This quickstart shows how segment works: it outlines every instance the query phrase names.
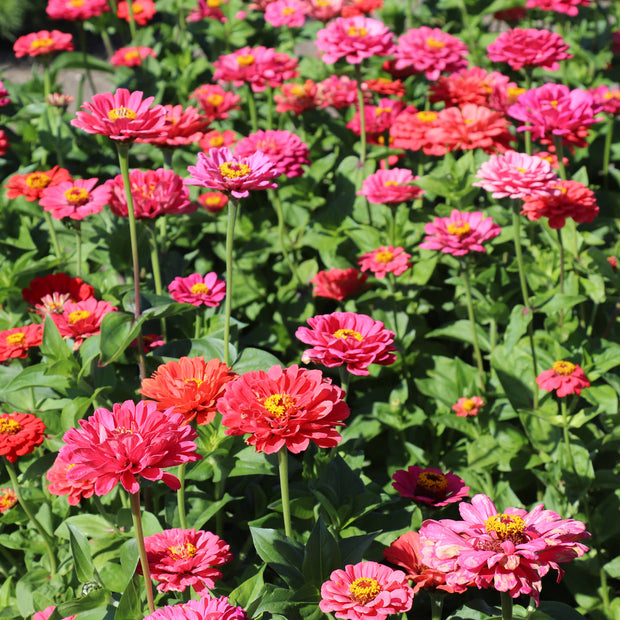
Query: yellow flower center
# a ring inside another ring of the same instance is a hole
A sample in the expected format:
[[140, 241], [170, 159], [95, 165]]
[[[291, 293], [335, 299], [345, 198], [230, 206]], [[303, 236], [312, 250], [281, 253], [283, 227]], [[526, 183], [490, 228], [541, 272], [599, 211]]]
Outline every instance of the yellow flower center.
[[130, 109], [123, 106], [112, 109], [108, 112], [108, 118], [113, 121], [125, 118], [131, 120], [135, 119], [137, 115], [135, 111]]
[[16, 332], [6, 336], [6, 341], [7, 345], [14, 346], [23, 346], [26, 342], [26, 334], [23, 332]]
[[300, 84], [296, 84], [291, 87], [290, 92], [293, 95], [297, 97], [301, 97], [305, 95], [304, 87]]
[[0, 496], [0, 508], [6, 510], [7, 510], [13, 506], [17, 503], [17, 498], [14, 491], [11, 489], [6, 489], [3, 495]]
[[47, 47], [53, 44], [53, 39], [52, 39], [48, 37], [44, 37], [33, 40], [30, 45], [31, 49], [37, 49], [45, 47]]
[[27, 186], [32, 189], [41, 189], [47, 187], [51, 181], [51, 177], [43, 173], [35, 172], [28, 175], [25, 181]]
[[387, 187], [399, 186], [400, 185], [399, 182], [391, 180], [387, 180], [389, 181], [384, 182], [384, 186]]
[[22, 428], [20, 424], [15, 420], [8, 417], [0, 418], [0, 434], [14, 435], [18, 433]]
[[224, 98], [222, 95], [218, 94], [212, 94], [206, 97], [206, 101], [211, 105], [215, 107], [219, 106], [219, 105], [223, 102]]
[[422, 111], [417, 113], [417, 116], [420, 121], [425, 122], [432, 122], [437, 119], [437, 113], [430, 111]]
[[221, 196], [217, 195], [213, 195], [206, 197], [204, 200], [205, 204], [209, 205], [210, 206], [216, 206], [220, 204], [221, 200]]
[[390, 262], [393, 258], [393, 256], [394, 256], [392, 252], [385, 250], [387, 251], [380, 251], [376, 253], [375, 257], [376, 261], [382, 263], [386, 263]]
[[295, 9], [291, 7], [284, 7], [282, 11], [282, 15], [287, 16], [295, 13]]
[[363, 577], [357, 579], [349, 586], [349, 590], [352, 599], [361, 604], [365, 605], [375, 599], [381, 591], [381, 586], [376, 579]]
[[516, 170], [523, 174], [527, 172], [527, 170], [526, 169], [521, 167], [517, 167]]
[[526, 89], [519, 87], [509, 87], [507, 90], [508, 97], [512, 99], [515, 99], [520, 95], [525, 92]]
[[558, 101], [556, 100], [552, 100], [549, 102], [551, 106], [555, 109], [557, 108]]
[[201, 282], [199, 282], [191, 286], [191, 293], [195, 295], [204, 294], [209, 294], [210, 290], [207, 286], [207, 285]]
[[75, 7], [79, 7], [83, 6], [85, 0], [70, 0], [69, 4], [70, 4]]
[[351, 26], [348, 31], [348, 35], [351, 36], [362, 37], [366, 35], [367, 34], [367, 30], [365, 28], [361, 27]]
[[461, 405], [463, 409], [467, 411], [471, 411], [475, 409], [476, 405], [472, 399], [466, 399]]
[[224, 144], [224, 140], [222, 136], [220, 134], [219, 136], [215, 136], [211, 138], [209, 142], [211, 146], [215, 147], [219, 147], [223, 145]]
[[89, 193], [86, 189], [77, 187], [74, 186], [65, 191], [64, 195], [67, 201], [72, 205], [79, 206], [83, 205], [88, 202], [89, 198]]
[[196, 387], [200, 387], [204, 381], [204, 380], [197, 378], [188, 378], [184, 380], [185, 384], [189, 385], [192, 384]]
[[294, 413], [296, 410], [296, 402], [292, 397], [285, 393], [280, 394], [274, 394], [266, 398], [263, 402], [263, 406], [272, 417], [279, 418]]
[[572, 374], [575, 370], [576, 366], [570, 362], [564, 361], [557, 361], [553, 364], [552, 369], [558, 374], [564, 376], [568, 376]]
[[445, 43], [436, 39], [432, 37], [428, 37], [426, 40], [426, 45], [434, 49], [440, 49], [444, 47]]
[[131, 6], [132, 6], [132, 10], [134, 14], [135, 15], [140, 13], [144, 11], [144, 7], [139, 3], [137, 2], [133, 2]]
[[189, 559], [193, 557], [197, 554], [197, 549], [192, 543], [186, 542], [179, 545], [169, 547], [169, 550], [173, 559], [178, 560], [184, 560]]
[[128, 61], [133, 60], [140, 58], [140, 53], [136, 50], [132, 50], [127, 52], [126, 52], [124, 56], [124, 59]]
[[362, 341], [363, 337], [360, 333], [354, 330], [348, 329], [340, 329], [333, 333], [333, 337], [340, 339], [345, 339], [349, 337], [352, 337], [359, 341]]
[[88, 318], [92, 313], [86, 310], [77, 310], [70, 313], [68, 319], [69, 323], [74, 324], [81, 320]]
[[238, 56], [237, 57], [237, 61], [238, 65], [243, 66], [249, 66], [255, 63], [255, 57], [251, 54], [242, 54]]
[[225, 162], [219, 165], [219, 170], [222, 176], [230, 179], [234, 179], [242, 177], [249, 175], [251, 171], [250, 167], [244, 164], [233, 162]]
[[221, 4], [221, 0], [207, 0], [207, 6], [210, 8], [219, 8]]
[[469, 223], [465, 222], [455, 222], [447, 225], [447, 231], [451, 234], [455, 235], [459, 237], [463, 236], [470, 232], [470, 227]]
[[527, 539], [523, 532], [526, 526], [524, 519], [517, 515], [514, 515], [502, 513], [488, 518], [485, 522], [485, 526], [486, 532], [490, 534], [494, 532], [499, 540], [504, 541], [509, 540], [516, 544], [523, 542]]
[[389, 113], [393, 110], [392, 109], [391, 107], [377, 107], [375, 110], [375, 115], [378, 116], [384, 113]]
[[443, 474], [432, 472], [424, 471], [420, 473], [417, 482], [417, 487], [421, 488], [423, 491], [434, 497], [445, 497], [447, 486], [447, 479]]
[[620, 99], [620, 90], [614, 90], [604, 94], [602, 98], [606, 100], [615, 99]]

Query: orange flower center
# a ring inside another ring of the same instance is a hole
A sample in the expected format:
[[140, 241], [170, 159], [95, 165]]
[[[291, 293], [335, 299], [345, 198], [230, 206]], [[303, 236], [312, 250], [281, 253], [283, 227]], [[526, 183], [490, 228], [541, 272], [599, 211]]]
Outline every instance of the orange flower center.
[[207, 286], [207, 285], [201, 282], [199, 282], [191, 286], [191, 293], [195, 295], [204, 294], [209, 294], [210, 290]]
[[455, 222], [447, 225], [447, 231], [451, 234], [455, 235], [459, 237], [463, 236], [470, 232], [470, 227], [469, 223], [465, 222]]
[[351, 26], [348, 31], [348, 35], [351, 36], [363, 37], [367, 34], [367, 30], [365, 28], [361, 27]]
[[108, 118], [113, 121], [125, 118], [131, 120], [135, 119], [137, 115], [135, 111], [125, 107], [126, 106], [120, 106], [120, 107], [112, 109], [108, 112]]
[[575, 370], [576, 366], [570, 362], [564, 361], [557, 361], [553, 364], [552, 369], [558, 374], [564, 376], [568, 376], [572, 374]]
[[509, 87], [507, 91], [508, 97], [512, 99], [516, 98], [520, 95], [525, 92], [526, 89], [518, 87]]
[[70, 4], [75, 7], [79, 7], [83, 6], [85, 0], [70, 0], [69, 3]]
[[493, 532], [497, 535], [497, 538], [503, 542], [509, 540], [516, 544], [524, 542], [527, 538], [523, 532], [526, 526], [524, 519], [517, 515], [501, 513], [490, 517], [484, 522], [486, 531], [489, 534]]
[[552, 100], [549, 102], [551, 106], [555, 109], [557, 108], [558, 101], [556, 100]]
[[193, 557], [197, 554], [197, 549], [192, 543], [186, 542], [179, 545], [169, 547], [169, 550], [173, 559], [178, 560], [184, 560], [189, 559]]
[[206, 97], [206, 101], [213, 106], [216, 107], [220, 105], [223, 102], [224, 98], [222, 95], [218, 94], [212, 94]]
[[386, 263], [390, 262], [393, 258], [393, 256], [394, 256], [392, 252], [385, 250], [387, 251], [379, 251], [375, 256], [376, 261], [382, 263]]
[[352, 599], [361, 604], [365, 605], [375, 599], [381, 591], [381, 587], [377, 580], [371, 578], [363, 577], [357, 579], [349, 586], [349, 590]]
[[375, 115], [378, 116], [384, 113], [389, 113], [393, 110], [392, 109], [391, 107], [377, 107], [375, 110]]
[[9, 417], [4, 417], [0, 419], [0, 434], [14, 435], [18, 433], [23, 427], [15, 420]]
[[72, 205], [79, 206], [83, 205], [89, 201], [89, 192], [85, 189], [74, 186], [65, 191], [64, 195], [68, 202]]
[[14, 346], [23, 346], [26, 342], [26, 334], [23, 332], [16, 332], [6, 336], [6, 341], [7, 345]]
[[384, 181], [384, 186], [387, 187], [399, 186], [400, 185], [397, 181], [389, 180], [385, 182]]
[[53, 44], [53, 39], [52, 39], [48, 37], [44, 37], [33, 40], [30, 45], [31, 49], [37, 49], [45, 47], [47, 47]]
[[285, 393], [274, 394], [266, 398], [263, 402], [263, 406], [272, 417], [279, 418], [288, 415], [290, 415], [296, 411], [295, 400], [289, 395]]
[[219, 8], [221, 4], [221, 0], [207, 0], [207, 6], [210, 8]]
[[471, 411], [476, 408], [476, 405], [472, 399], [466, 399], [462, 404], [461, 406], [464, 410], [469, 411]]
[[234, 179], [242, 177], [249, 175], [251, 171], [250, 167], [244, 164], [233, 162], [225, 162], [219, 165], [219, 170], [222, 176], [230, 179]]
[[293, 95], [297, 97], [303, 97], [305, 93], [304, 88], [302, 85], [296, 84], [291, 87], [290, 92]]
[[516, 170], [523, 174], [527, 172], [527, 170], [526, 169], [521, 167], [517, 167]]
[[136, 50], [132, 50], [127, 52], [126, 52], [124, 56], [124, 59], [129, 61], [132, 60], [140, 58], [140, 53]]
[[27, 186], [32, 189], [42, 189], [48, 186], [51, 181], [51, 177], [43, 173], [35, 172], [28, 175], [25, 181]]
[[417, 116], [420, 121], [425, 122], [432, 122], [437, 119], [437, 113], [430, 111], [422, 111], [417, 113]]
[[207, 196], [204, 200], [205, 204], [209, 205], [210, 206], [216, 206], [220, 204], [221, 200], [221, 196], [219, 195], [210, 195], [212, 196]]
[[284, 7], [282, 11], [282, 15], [287, 16], [295, 13], [295, 9], [291, 7]]
[[237, 57], [237, 61], [238, 65], [243, 66], [249, 66], [255, 63], [255, 57], [251, 54], [242, 54], [238, 56]]
[[5, 489], [4, 494], [0, 496], [0, 512], [4, 512], [13, 506], [17, 503], [17, 498], [14, 491], [11, 489]]
[[86, 310], [75, 310], [69, 314], [68, 320], [70, 324], [74, 324], [81, 320], [88, 318], [92, 313]]
[[432, 472], [424, 471], [420, 473], [417, 482], [417, 487], [421, 488], [423, 491], [434, 497], [445, 497], [447, 486], [447, 479], [443, 474]]
[[359, 332], [354, 330], [348, 329], [340, 329], [333, 333], [333, 337], [340, 339], [345, 339], [350, 337], [354, 338], [359, 341], [362, 341], [363, 337]]
[[436, 39], [432, 37], [428, 37], [426, 40], [426, 45], [434, 49], [440, 49], [444, 47], [445, 43]]
[[604, 94], [602, 98], [606, 100], [615, 99], [620, 99], [620, 90], [615, 90]]
[[211, 146], [215, 147], [219, 147], [223, 145], [224, 144], [224, 140], [222, 136], [215, 136], [211, 138], [209, 142]]
[[138, 14], [144, 11], [144, 7], [139, 3], [135, 2], [133, 2], [131, 6], [132, 6], [132, 10], [134, 14]]

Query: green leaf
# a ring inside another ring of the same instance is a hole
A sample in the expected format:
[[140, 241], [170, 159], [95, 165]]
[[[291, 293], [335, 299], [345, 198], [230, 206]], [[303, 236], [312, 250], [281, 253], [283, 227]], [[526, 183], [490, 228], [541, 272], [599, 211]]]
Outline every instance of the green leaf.
[[42, 344], [40, 346], [40, 350], [48, 362], [54, 362], [64, 360], [72, 360], [75, 364], [73, 353], [70, 347], [60, 334], [56, 325], [49, 314], [45, 318]]
[[120, 560], [122, 571], [128, 585], [134, 575], [139, 559], [139, 553], [136, 539], [132, 538], [123, 544], [120, 550]]
[[61, 69], [86, 69], [110, 73], [114, 73], [115, 69], [111, 66], [109, 62], [103, 60], [89, 54], [84, 54], [81, 52], [62, 52], [54, 61], [50, 66], [51, 71], [55, 72]]
[[[564, 603], [555, 601], [542, 601], [538, 610], [540, 612], [556, 620], [585, 620], [585, 617], [575, 610], [575, 609]], [[539, 620], [533, 616], [529, 616], [535, 620]]]
[[[444, 337], [473, 344], [473, 340], [472, 327], [470, 321], [466, 320], [458, 320], [451, 324], [434, 330], [426, 334], [426, 338]], [[476, 325], [476, 331], [480, 348], [483, 351], [490, 351], [490, 345], [487, 334], [480, 325]]]
[[88, 541], [84, 535], [74, 526], [70, 524], [67, 527], [69, 534], [69, 541], [74, 563], [74, 567], [78, 580], [83, 583], [87, 582], [93, 579], [94, 573], [94, 567]]
[[620, 579], [620, 555], [609, 562], [605, 564], [603, 568], [607, 574], [611, 577], [615, 579]]
[[276, 530], [264, 528], [250, 527], [251, 534], [255, 549], [261, 559], [269, 565], [292, 588], [300, 588], [305, 582], [304, 576], [296, 567], [303, 565], [303, 550], [298, 543], [282, 535]]
[[244, 349], [233, 365], [233, 370], [240, 374], [251, 371], [257, 371], [261, 370], [266, 371], [275, 365], [281, 365], [280, 360], [273, 355], [263, 350], [249, 347]]
[[63, 538], [69, 538], [69, 530], [66, 528], [70, 525], [77, 529], [85, 535], [93, 539], [108, 535], [114, 531], [112, 524], [102, 516], [96, 515], [85, 514], [69, 517], [55, 530], [54, 534]]
[[140, 596], [141, 589], [136, 582], [142, 581], [142, 577], [137, 576], [130, 580], [123, 592], [116, 611], [114, 615], [114, 620], [136, 620], [143, 617], [143, 613], [142, 604]]
[[119, 358], [133, 340], [137, 337], [144, 318], [137, 320], [132, 315], [121, 312], [109, 312], [104, 317], [101, 324], [100, 340], [101, 366], [106, 366]]
[[336, 540], [326, 527], [322, 516], [319, 517], [315, 525], [306, 544], [302, 568], [302, 573], [307, 583], [313, 584], [320, 589], [321, 585], [328, 580], [332, 571], [341, 567], [341, 556], [339, 546]]
[[11, 380], [5, 387], [3, 391], [8, 392], [19, 390], [23, 390], [35, 387], [46, 387], [55, 389], [58, 392], [66, 390], [69, 386], [69, 382], [67, 376], [56, 375], [48, 375], [46, 371], [50, 370], [46, 364], [38, 364], [26, 368]]
[[504, 343], [506, 354], [510, 354], [513, 348], [524, 335], [527, 332], [528, 326], [531, 322], [533, 317], [533, 313], [529, 311], [524, 312], [526, 308], [520, 304], [514, 307], [510, 315], [509, 323], [505, 330]]
[[245, 610], [249, 617], [254, 617], [255, 610], [261, 601], [262, 595], [264, 591], [264, 583], [263, 574], [267, 565], [262, 565], [254, 575], [239, 585], [229, 595], [230, 603], [241, 607]]

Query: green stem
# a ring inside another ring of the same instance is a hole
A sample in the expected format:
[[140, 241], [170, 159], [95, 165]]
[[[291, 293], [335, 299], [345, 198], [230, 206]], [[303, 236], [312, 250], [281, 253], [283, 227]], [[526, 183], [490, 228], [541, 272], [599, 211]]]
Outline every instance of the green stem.
[[431, 620], [441, 620], [442, 616], [443, 603], [444, 597], [443, 593], [439, 593], [429, 588], [427, 591], [429, 595], [431, 603]]
[[130, 500], [132, 516], [141, 566], [145, 584], [146, 594], [149, 613], [153, 614], [155, 610], [151, 576], [144, 539], [141, 515], [140, 498], [140, 491], [130, 494]]
[[55, 254], [59, 261], [62, 261], [62, 255], [56, 232], [53, 225], [53, 221], [51, 216], [49, 212], [43, 210], [43, 213], [50, 235]]
[[500, 592], [501, 603], [502, 611], [502, 620], [512, 620], [513, 600], [508, 592]]
[[390, 239], [390, 244], [395, 247], [396, 245], [396, 206], [392, 207], [393, 206], [386, 206], [390, 213], [390, 231], [389, 235]]
[[567, 179], [567, 175], [566, 170], [563, 159], [563, 144], [561, 136], [553, 135], [553, 142], [555, 147], [558, 163], [560, 175], [561, 180], [566, 181]]
[[[163, 290], [159, 254], [159, 249], [157, 241], [157, 235], [156, 222], [152, 222], [146, 227], [149, 233], [151, 266], [152, 268], [154, 285], [155, 291], [157, 295], [163, 295]], [[164, 341], [167, 341], [167, 330], [165, 318], [161, 318], [160, 324]], [[160, 219], [164, 219], [166, 215], [162, 215]]]
[[178, 468], [178, 477], [180, 482], [180, 486], [177, 492], [177, 498], [179, 517], [180, 527], [183, 529], [187, 529], [187, 523], [185, 501], [185, 485], [186, 463], [181, 463]]
[[267, 129], [270, 130], [272, 129], [273, 121], [273, 108], [274, 94], [272, 86], [268, 86], [267, 93], [268, 98], [267, 117]]
[[560, 293], [563, 294], [564, 292], [565, 270], [565, 259], [564, 246], [563, 246], [561, 230], [557, 229], [557, 233], [559, 249], [560, 271]]
[[268, 190], [268, 196], [276, 212], [278, 223], [278, 237], [282, 253], [294, 279], [298, 285], [302, 285], [302, 281], [298, 273], [294, 262], [291, 258], [288, 252], [288, 246], [290, 243], [286, 229], [281, 201], [277, 192], [273, 190]]
[[467, 309], [472, 331], [472, 338], [474, 349], [475, 357], [478, 369], [478, 373], [480, 388], [484, 393], [485, 386], [483, 362], [478, 340], [471, 288], [469, 269], [469, 265], [465, 262], [463, 270], [463, 278], [465, 286]]
[[289, 493], [288, 472], [288, 448], [284, 445], [278, 452], [279, 471], [282, 502], [285, 534], [289, 538], [292, 534]]
[[75, 224], [76, 250], [76, 276], [80, 279], [82, 273], [81, 269], [82, 261], [82, 244], [81, 225], [81, 221], [76, 221]]
[[365, 107], [364, 96], [362, 88], [362, 78], [361, 63], [355, 65], [355, 72], [357, 84], [358, 98], [358, 110], [360, 117], [360, 161], [362, 168], [366, 159], [366, 138], [365, 115]]
[[608, 189], [610, 160], [611, 146], [613, 141], [614, 121], [614, 116], [610, 115], [607, 122], [603, 161], [603, 187], [606, 191]]
[[256, 104], [254, 93], [251, 89], [251, 85], [247, 84], [247, 95], [246, 99], [248, 106], [248, 110], [250, 115], [250, 119], [252, 131], [252, 133], [256, 133], [258, 129], [257, 117]]
[[53, 550], [54, 546], [54, 540], [44, 529], [31, 510], [28, 504], [24, 501], [14, 465], [7, 459], [5, 463], [15, 494], [19, 503], [39, 534], [42, 538], [49, 557], [50, 565], [50, 576], [54, 577], [57, 570], [57, 564], [55, 555]]
[[351, 373], [346, 369], [346, 366], [342, 365], [338, 367], [340, 382], [340, 386], [342, 390], [346, 393], [344, 399], [346, 402], [349, 392], [349, 386], [351, 377]]
[[229, 209], [226, 238], [226, 285], [225, 310], [224, 339], [224, 361], [230, 368], [230, 355], [229, 351], [230, 335], [230, 324], [232, 304], [233, 278], [233, 243], [235, 223], [238, 215], [239, 204], [239, 200], [231, 196], [228, 204]]
[[136, 39], [136, 25], [135, 18], [133, 10], [133, 0], [127, 0], [127, 4], [129, 20], [129, 24], [131, 39], [135, 45]]
[[569, 417], [565, 398], [560, 398], [560, 406], [562, 419], [563, 429], [563, 437], [567, 454], [569, 465], [573, 472], [577, 474], [572, 453], [569, 431]]

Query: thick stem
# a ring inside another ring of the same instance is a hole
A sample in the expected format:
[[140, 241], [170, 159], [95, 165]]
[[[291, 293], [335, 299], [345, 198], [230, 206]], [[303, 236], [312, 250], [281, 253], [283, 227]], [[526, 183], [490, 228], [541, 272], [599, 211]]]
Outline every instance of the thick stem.
[[274, 94], [272, 86], [268, 86], [267, 91], [268, 100], [267, 115], [267, 129], [271, 131], [273, 124], [273, 110]]
[[226, 239], [226, 286], [225, 309], [224, 340], [224, 360], [227, 366], [230, 366], [230, 355], [229, 351], [230, 335], [230, 324], [232, 303], [233, 277], [233, 247], [234, 229], [239, 207], [239, 200], [231, 196], [228, 204], [229, 208]]
[[468, 263], [465, 263], [463, 269], [463, 278], [465, 286], [467, 309], [472, 331], [472, 339], [476, 361], [478, 369], [478, 373], [480, 388], [484, 392], [485, 386], [483, 362], [478, 340], [471, 288], [469, 269]]
[[279, 197], [276, 191], [272, 190], [268, 190], [268, 195], [270, 200], [273, 205], [276, 212], [278, 223], [278, 237], [282, 253], [294, 279], [299, 286], [303, 283], [298, 273], [294, 262], [291, 258], [288, 252], [288, 246], [290, 242], [286, 228], [282, 207]]
[[284, 445], [278, 452], [279, 471], [281, 492], [285, 534], [289, 538], [292, 534], [289, 493], [288, 474], [288, 448]]
[[560, 293], [563, 294], [564, 292], [565, 270], [565, 257], [564, 246], [563, 246], [561, 230], [557, 229], [557, 234], [559, 250], [560, 270]]
[[133, 10], [133, 0], [127, 0], [128, 15], [129, 19], [129, 24], [131, 39], [133, 43], [136, 43], [136, 25], [135, 18]]
[[[154, 285], [155, 291], [158, 296], [163, 294], [159, 254], [159, 248], [157, 240], [157, 232], [156, 223], [152, 221], [147, 227], [149, 233], [151, 266], [152, 268]], [[164, 341], [167, 341], [167, 331], [165, 318], [160, 318], [160, 324]], [[160, 219], [164, 219], [165, 215], [160, 217]]]
[[154, 599], [150, 571], [144, 539], [144, 535], [142, 526], [140, 500], [140, 493], [139, 492], [130, 494], [130, 500], [133, 524], [134, 526], [140, 561], [145, 584], [148, 608], [151, 614], [155, 612]]
[[187, 529], [187, 523], [185, 501], [185, 485], [186, 463], [181, 463], [178, 468], [178, 477], [181, 485], [177, 491], [177, 498], [179, 517], [180, 527], [183, 529]]
[[566, 170], [563, 159], [563, 144], [561, 136], [553, 135], [553, 142], [555, 147], [558, 163], [560, 175], [561, 180], [566, 181], [567, 179], [567, 175]]
[[340, 387], [344, 390], [345, 394], [344, 400], [346, 401], [349, 393], [349, 386], [351, 377], [351, 373], [346, 369], [346, 366], [342, 365], [338, 367], [340, 382]]
[[501, 603], [502, 611], [502, 620], [512, 620], [513, 600], [508, 592], [500, 592]]
[[435, 590], [429, 588], [427, 591], [429, 595], [431, 602], [431, 620], [441, 620], [442, 614], [444, 595], [438, 591], [433, 591]]

